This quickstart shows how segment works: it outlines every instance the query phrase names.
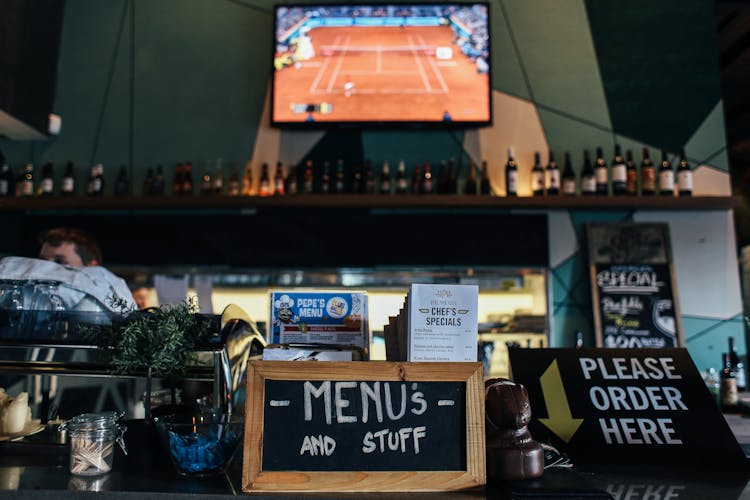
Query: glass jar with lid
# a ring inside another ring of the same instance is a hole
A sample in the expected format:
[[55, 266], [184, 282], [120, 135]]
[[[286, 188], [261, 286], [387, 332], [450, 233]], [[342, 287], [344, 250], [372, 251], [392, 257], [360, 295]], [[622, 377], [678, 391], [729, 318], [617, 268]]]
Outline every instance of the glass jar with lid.
[[68, 430], [70, 445], [70, 472], [75, 475], [90, 476], [108, 473], [112, 468], [114, 452], [114, 446], [116, 442], [121, 446], [126, 453], [122, 437], [125, 430], [118, 422], [122, 414], [112, 411], [99, 413], [87, 413], [76, 416], [61, 426]]

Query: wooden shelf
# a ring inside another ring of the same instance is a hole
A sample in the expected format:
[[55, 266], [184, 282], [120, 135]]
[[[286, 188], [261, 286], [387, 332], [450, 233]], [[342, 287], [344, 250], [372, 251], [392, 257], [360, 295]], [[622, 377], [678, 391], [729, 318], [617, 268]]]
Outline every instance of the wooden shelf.
[[10, 212], [89, 211], [125, 211], [129, 213], [158, 210], [199, 211], [204, 213], [229, 211], [250, 214], [258, 210], [292, 208], [353, 208], [382, 210], [397, 209], [495, 209], [586, 210], [717, 210], [736, 208], [742, 204], [742, 198], [738, 196], [651, 197], [601, 196], [511, 197], [456, 195], [390, 195], [360, 194], [326, 195], [313, 194], [283, 197], [171, 196], [149, 197], [37, 197], [0, 199], [0, 211]]

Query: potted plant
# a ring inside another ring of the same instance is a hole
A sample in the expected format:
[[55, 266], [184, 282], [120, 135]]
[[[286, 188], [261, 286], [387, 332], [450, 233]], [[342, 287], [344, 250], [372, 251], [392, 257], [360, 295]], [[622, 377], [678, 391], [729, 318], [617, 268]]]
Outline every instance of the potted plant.
[[121, 299], [114, 297], [111, 302], [121, 313], [110, 325], [91, 325], [85, 333], [98, 347], [111, 366], [112, 373], [122, 375], [144, 375], [146, 380], [146, 392], [144, 402], [146, 423], [152, 422], [151, 394], [154, 377], [177, 376], [185, 373], [187, 367], [196, 357], [195, 348], [197, 343], [211, 336], [213, 323], [203, 315], [197, 314], [197, 305], [195, 299], [174, 305], [165, 305], [140, 311], [131, 309]]

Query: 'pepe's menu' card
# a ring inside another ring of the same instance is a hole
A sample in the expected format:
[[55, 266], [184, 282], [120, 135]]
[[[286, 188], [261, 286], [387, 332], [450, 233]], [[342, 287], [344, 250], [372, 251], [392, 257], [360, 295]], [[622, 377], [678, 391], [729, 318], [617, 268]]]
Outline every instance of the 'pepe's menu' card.
[[408, 337], [408, 361], [415, 362], [473, 362], [477, 361], [478, 319], [478, 285], [412, 284], [409, 292]]

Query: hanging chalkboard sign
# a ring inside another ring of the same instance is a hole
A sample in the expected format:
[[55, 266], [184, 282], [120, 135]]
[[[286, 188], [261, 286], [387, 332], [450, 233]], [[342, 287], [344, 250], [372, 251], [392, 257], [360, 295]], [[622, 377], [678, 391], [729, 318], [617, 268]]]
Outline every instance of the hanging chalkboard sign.
[[315, 362], [252, 361], [248, 367], [248, 413], [246, 417], [243, 472], [243, 492], [385, 491], [438, 491], [466, 489], [485, 485], [484, 408], [483, 372], [481, 363]]
[[684, 347], [684, 342], [671, 255], [668, 225], [660, 223], [589, 223], [586, 227], [587, 233], [593, 308], [595, 325], [597, 347], [654, 348]]

